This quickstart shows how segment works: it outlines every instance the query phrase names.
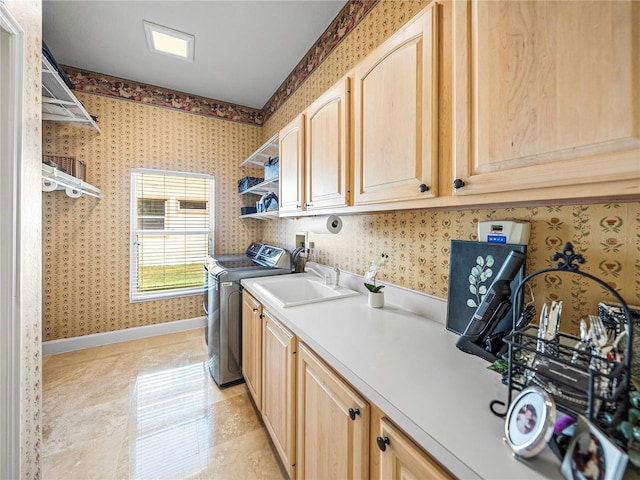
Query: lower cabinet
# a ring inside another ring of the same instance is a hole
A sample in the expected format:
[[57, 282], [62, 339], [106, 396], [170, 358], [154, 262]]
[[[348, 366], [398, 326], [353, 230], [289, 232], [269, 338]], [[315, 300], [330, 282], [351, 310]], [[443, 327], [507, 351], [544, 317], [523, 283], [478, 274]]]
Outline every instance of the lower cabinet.
[[330, 368], [326, 362], [301, 341], [245, 290], [243, 302], [243, 372], [251, 395], [261, 392], [260, 402], [253, 396], [267, 430], [290, 479], [378, 479], [382, 480], [401, 479], [454, 479], [452, 475], [387, 419], [383, 412], [365, 399], [347, 382]]
[[262, 313], [262, 305], [245, 290], [243, 293], [242, 320], [242, 370], [248, 390], [256, 405], [259, 411], [262, 409]]
[[449, 472], [439, 465], [436, 461], [426, 454], [401, 431], [385, 418], [381, 417], [378, 422], [377, 426], [373, 428], [372, 436], [375, 436], [376, 444], [379, 451], [377, 455], [377, 464], [371, 468], [379, 472], [378, 478], [386, 480], [418, 480], [422, 479], [441, 480], [450, 480], [454, 478]]
[[295, 397], [296, 393], [295, 376], [296, 366], [295, 362], [296, 344], [296, 337], [277, 321], [267, 310], [263, 308], [262, 363], [262, 410], [263, 420], [278, 453], [291, 479], [295, 479]]
[[370, 411], [369, 404], [353, 389], [339, 377], [305, 345], [300, 342], [298, 350], [297, 447], [297, 471], [298, 479], [367, 479], [369, 472], [369, 423]]

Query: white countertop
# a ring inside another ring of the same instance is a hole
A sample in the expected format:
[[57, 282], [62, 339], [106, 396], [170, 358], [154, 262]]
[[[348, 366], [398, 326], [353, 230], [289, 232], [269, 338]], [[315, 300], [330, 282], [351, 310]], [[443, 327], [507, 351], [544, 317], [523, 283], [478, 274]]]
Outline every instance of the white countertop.
[[[277, 318], [435, 458], [459, 478], [510, 479], [561, 478], [560, 462], [548, 447], [536, 458], [526, 461], [516, 459], [503, 441], [505, 421], [489, 411], [489, 403], [495, 399], [506, 400], [507, 390], [498, 374], [487, 369], [488, 363], [480, 358], [464, 353], [456, 348], [457, 335], [445, 329], [446, 304], [443, 300], [390, 286], [385, 290], [386, 302], [383, 309], [369, 308], [366, 294], [294, 307], [280, 308], [254, 286], [271, 281], [279, 277], [242, 279], [242, 284]], [[425, 311], [419, 315], [393, 305], [394, 301], [413, 310], [423, 305]], [[347, 286], [352, 287], [353, 277], [346, 276]]]

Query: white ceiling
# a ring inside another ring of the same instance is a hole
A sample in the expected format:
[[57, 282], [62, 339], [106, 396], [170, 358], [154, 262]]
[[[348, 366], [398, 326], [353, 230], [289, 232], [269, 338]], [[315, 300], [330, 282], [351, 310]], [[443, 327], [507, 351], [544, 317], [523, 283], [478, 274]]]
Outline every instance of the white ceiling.
[[[43, 37], [58, 63], [143, 83], [241, 105], [261, 109], [328, 26], [345, 4], [346, 0], [292, 0], [286, 1], [264, 0], [189, 1], [45, 0], [43, 4]], [[195, 61], [191, 62], [152, 53], [148, 50], [143, 27], [143, 20], [195, 35]]]

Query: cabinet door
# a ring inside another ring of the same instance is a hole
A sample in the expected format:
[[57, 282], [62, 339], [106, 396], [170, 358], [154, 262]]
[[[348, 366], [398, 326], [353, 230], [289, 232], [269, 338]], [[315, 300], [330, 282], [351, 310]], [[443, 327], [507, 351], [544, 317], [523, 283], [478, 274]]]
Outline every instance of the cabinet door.
[[413, 442], [383, 417], [380, 422], [379, 435], [379, 443], [385, 444], [385, 449], [379, 456], [380, 480], [419, 480], [423, 479], [440, 480], [450, 480], [455, 478], [434, 460], [417, 447]]
[[593, 190], [583, 189], [584, 197], [597, 195], [597, 182], [640, 179], [640, 61], [640, 4], [632, 1], [555, 2], [457, 1], [453, 3], [454, 33], [454, 177], [465, 183], [454, 192], [459, 195], [587, 184], [594, 183]]
[[332, 371], [304, 345], [300, 344], [298, 352], [298, 404], [297, 471], [299, 479], [368, 479], [368, 442], [370, 409], [368, 404], [345, 382]]
[[356, 205], [430, 198], [437, 195], [437, 126], [437, 6], [434, 2], [408, 24], [356, 66], [354, 77], [354, 159], [355, 167], [354, 192]]
[[304, 116], [301, 115], [297, 117], [279, 133], [280, 145], [280, 157], [279, 162], [280, 166], [279, 199], [279, 213], [298, 212], [302, 211], [303, 195], [304, 169]]
[[350, 86], [348, 76], [326, 92], [313, 103], [306, 111], [305, 144], [305, 169], [306, 173], [305, 192], [305, 209], [312, 210], [333, 207], [347, 206], [349, 201], [349, 117]]
[[259, 411], [263, 410], [262, 409], [262, 321], [261, 317], [262, 313], [262, 305], [244, 289], [243, 294], [242, 321], [242, 371], [249, 391]]
[[295, 478], [295, 365], [294, 355], [296, 351], [296, 340], [294, 335], [286, 329], [267, 311], [263, 309], [263, 359], [262, 408], [263, 420], [278, 453], [289, 474], [291, 480]]

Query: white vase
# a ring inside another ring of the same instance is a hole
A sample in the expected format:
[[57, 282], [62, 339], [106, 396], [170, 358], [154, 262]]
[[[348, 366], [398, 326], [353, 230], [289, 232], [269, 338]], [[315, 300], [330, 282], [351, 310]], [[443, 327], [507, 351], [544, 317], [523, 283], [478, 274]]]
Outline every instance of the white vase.
[[368, 305], [373, 308], [382, 308], [384, 305], [384, 292], [368, 292]]

